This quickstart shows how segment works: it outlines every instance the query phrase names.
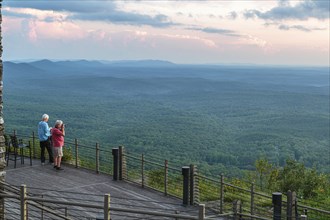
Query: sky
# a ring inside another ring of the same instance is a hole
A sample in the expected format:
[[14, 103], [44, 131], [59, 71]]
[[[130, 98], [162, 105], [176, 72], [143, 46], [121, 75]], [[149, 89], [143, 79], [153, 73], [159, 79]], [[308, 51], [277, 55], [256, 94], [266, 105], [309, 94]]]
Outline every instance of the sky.
[[81, 0], [76, 1], [66, 0], [3, 0], [2, 11], [3, 20], [2, 25], [4, 54], [3, 61], [39, 59], [68, 60], [84, 59], [89, 60], [141, 60], [146, 59], [165, 60], [181, 64], [240, 64], [329, 66], [330, 8], [328, 0], [321, 0], [317, 1], [307, 0], [296, 1], [284, 0], [273, 1], [269, 0], [250, 1], [246, 0], [187, 1], [181, 0], [160, 1], [156, 0], [142, 1], [113, 1], [99, 0], [95, 1]]

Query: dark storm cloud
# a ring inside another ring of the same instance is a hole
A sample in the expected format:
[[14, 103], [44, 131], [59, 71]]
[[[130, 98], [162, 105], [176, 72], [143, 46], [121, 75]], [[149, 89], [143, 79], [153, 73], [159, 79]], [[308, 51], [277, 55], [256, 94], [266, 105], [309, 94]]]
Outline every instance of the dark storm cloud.
[[[109, 1], [89, 1], [85, 0], [73, 1], [60, 0], [52, 1], [47, 0], [25, 1], [15, 1], [11, 0], [4, 3], [4, 7], [25, 8], [31, 8], [41, 10], [48, 10], [64, 12], [72, 12], [68, 19], [74, 19], [94, 21], [104, 21], [114, 23], [124, 24], [129, 25], [147, 25], [155, 27], [166, 27], [171, 26], [176, 24], [170, 21], [170, 19], [166, 15], [160, 14], [153, 16], [142, 14], [121, 11], [117, 9], [115, 2]], [[10, 14], [10, 16], [20, 16], [17, 14]]]
[[306, 0], [294, 6], [290, 6], [288, 1], [284, 0], [280, 0], [278, 6], [273, 8], [269, 11], [263, 12], [254, 9], [245, 11], [244, 16], [247, 18], [255, 18], [255, 17], [267, 20], [282, 20], [289, 19], [306, 20], [309, 18], [314, 18], [322, 20], [329, 18], [330, 10], [330, 5], [329, 1], [322, 0], [316, 1]]

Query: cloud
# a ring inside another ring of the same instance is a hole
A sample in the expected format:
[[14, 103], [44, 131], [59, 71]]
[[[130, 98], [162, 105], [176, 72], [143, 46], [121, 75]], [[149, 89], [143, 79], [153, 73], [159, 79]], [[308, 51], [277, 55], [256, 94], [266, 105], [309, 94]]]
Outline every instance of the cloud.
[[208, 47], [212, 48], [216, 48], [217, 46], [215, 42], [211, 40], [205, 38], [201, 38], [197, 36], [184, 35], [176, 34], [177, 35], [169, 34], [165, 34], [161, 36], [168, 38], [168, 39], [172, 38], [178, 40], [182, 40], [187, 41], [187, 40], [191, 41], [195, 41], [200, 42]]
[[287, 31], [293, 29], [299, 30], [301, 31], [308, 32], [315, 31], [326, 30], [326, 28], [307, 27], [302, 25], [289, 25], [283, 24], [276, 22], [268, 22], [263, 25], [268, 26], [278, 26], [278, 29]]
[[330, 9], [330, 2], [326, 0], [313, 1], [311, 0], [305, 0], [293, 6], [290, 5], [288, 1], [284, 0], [280, 0], [278, 6], [273, 8], [269, 11], [263, 12], [254, 9], [245, 11], [244, 14], [245, 18], [258, 18], [268, 20], [284, 20], [288, 19], [299, 20], [306, 20], [310, 18], [315, 18], [320, 20], [329, 19]]
[[227, 17], [230, 19], [235, 20], [238, 16], [237, 12], [233, 11], [232, 12], [231, 11]]
[[54, 1], [48, 0], [35, 0], [33, 1], [4, 1], [3, 5], [4, 7], [19, 8], [29, 8], [41, 10], [61, 11], [72, 12], [85, 13], [94, 12], [98, 12], [110, 10], [111, 11], [115, 9], [116, 5], [111, 1], [92, 1], [84, 0], [76, 1], [58, 0]]
[[228, 36], [240, 37], [242, 35], [236, 34], [236, 32], [231, 30], [225, 29], [220, 29], [207, 27], [205, 28], [187, 28], [187, 30], [194, 30], [201, 31], [206, 33], [217, 34]]
[[160, 14], [154, 16], [144, 15], [134, 13], [130, 13], [119, 11], [113, 11], [110, 13], [88, 13], [82, 14], [84, 13], [75, 14], [71, 16], [69, 16], [69, 18], [74, 19], [84, 20], [95, 21], [105, 21], [113, 23], [131, 25], [139, 26], [144, 25], [146, 25], [154, 27], [161, 27], [159, 28], [166, 27], [178, 24], [176, 24], [170, 21], [170, 20], [166, 15]]
[[[112, 1], [72, 1], [58, 0], [54, 1], [42, 0], [38, 0], [36, 1], [8, 1], [4, 3], [4, 7], [15, 8], [26, 8], [35, 9], [43, 11], [47, 11], [64, 12], [70, 15], [68, 15], [67, 19], [74, 19], [90, 21], [102, 21], [120, 24], [140, 26], [145, 25], [162, 28], [178, 24], [172, 22], [169, 17], [163, 14], [157, 14], [153, 16], [148, 15], [122, 11], [117, 9], [116, 3]], [[12, 13], [8, 9], [6, 15], [19, 17], [20, 16], [29, 16], [26, 14]], [[50, 16], [47, 20], [51, 21]]]
[[263, 52], [268, 53], [273, 53], [277, 50], [272, 46], [272, 44], [263, 39], [260, 38], [252, 35], [246, 34], [248, 35], [244, 35], [243, 39], [242, 37], [241, 39], [243, 43], [243, 44], [248, 45], [256, 46], [257, 47], [261, 49], [262, 49]]
[[3, 10], [3, 14], [7, 17], [17, 18], [26, 19], [36, 19], [42, 21], [48, 22], [61, 21], [65, 21], [67, 17], [67, 15], [63, 13], [59, 12], [47, 11], [42, 11], [37, 9], [25, 8], [4, 8]]
[[306, 32], [310, 32], [314, 30], [325, 30], [325, 28], [307, 28], [301, 25], [290, 25], [292, 26], [282, 24], [277, 27], [281, 30], [287, 30], [294, 29]]
[[66, 22], [55, 22], [49, 23], [41, 21], [33, 20], [35, 21], [28, 21], [24, 20], [22, 24], [23, 28], [23, 33], [27, 33], [27, 35], [30, 41], [35, 42], [39, 39], [43, 39], [72, 40], [83, 39], [86, 35], [86, 34], [83, 29], [82, 29], [78, 26], [72, 23]]

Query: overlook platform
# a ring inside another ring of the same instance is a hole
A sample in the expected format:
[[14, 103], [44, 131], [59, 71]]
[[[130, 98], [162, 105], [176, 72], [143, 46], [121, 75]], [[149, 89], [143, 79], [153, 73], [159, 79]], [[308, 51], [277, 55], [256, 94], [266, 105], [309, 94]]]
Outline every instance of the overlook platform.
[[[18, 188], [24, 183], [27, 187], [27, 193], [44, 198], [49, 198], [62, 201], [88, 203], [97, 203], [102, 206], [104, 199], [104, 194], [110, 194], [111, 207], [160, 212], [190, 216], [198, 218], [199, 206], [183, 206], [180, 199], [168, 196], [150, 189], [143, 188], [135, 184], [123, 181], [114, 181], [110, 175], [98, 174], [92, 171], [81, 168], [76, 168], [70, 165], [63, 165], [64, 170], [61, 171], [55, 170], [51, 164], [41, 165], [39, 160], [33, 160], [33, 165], [31, 166], [27, 162], [24, 164], [19, 164], [15, 169], [10, 162], [6, 170], [6, 183]], [[74, 219], [103, 219], [102, 210], [97, 211], [85, 208], [67, 208], [70, 206], [54, 206], [51, 202], [48, 206], [65, 216], [70, 216]], [[111, 219], [174, 219], [176, 218], [163, 217], [143, 214], [131, 213], [116, 211], [110, 211]], [[6, 219], [19, 219], [19, 204], [10, 203], [6, 202]], [[40, 212], [29, 211], [29, 219], [40, 219]], [[58, 218], [44, 215], [43, 219], [64, 219], [59, 217]], [[223, 219], [221, 218], [211, 218], [214, 219]]]

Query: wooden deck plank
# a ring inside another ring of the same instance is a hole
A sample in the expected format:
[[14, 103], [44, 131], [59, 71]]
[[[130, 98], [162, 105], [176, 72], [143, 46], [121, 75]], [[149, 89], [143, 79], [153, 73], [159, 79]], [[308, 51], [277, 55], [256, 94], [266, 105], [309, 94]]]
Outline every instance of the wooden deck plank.
[[[111, 207], [131, 208], [158, 211], [174, 214], [176, 212], [187, 215], [198, 216], [198, 207], [192, 206], [183, 207], [181, 199], [165, 196], [162, 193], [147, 189], [144, 189], [134, 184], [123, 181], [113, 181], [112, 176], [103, 174], [96, 174], [95, 172], [80, 168], [76, 168], [69, 165], [63, 165], [64, 171], [58, 171], [50, 164], [42, 166], [39, 161], [33, 161], [33, 166], [19, 164], [15, 169], [10, 166], [6, 168], [6, 182], [12, 185], [19, 186], [22, 184], [26, 184], [29, 193], [33, 193], [34, 197], [43, 195], [44, 198], [53, 198], [64, 197], [63, 200], [72, 201], [69, 197], [74, 198], [74, 201], [83, 202], [94, 202], [98, 201], [101, 206], [103, 203], [103, 195], [110, 193], [111, 197]], [[99, 214], [100, 210], [90, 209], [76, 207], [68, 211], [69, 215], [76, 216], [85, 216], [85, 219], [95, 219]], [[143, 215], [112, 212], [112, 219], [168, 219], [152, 216], [143, 216]], [[49, 206], [60, 210], [64, 213], [64, 206], [49, 204]]]

